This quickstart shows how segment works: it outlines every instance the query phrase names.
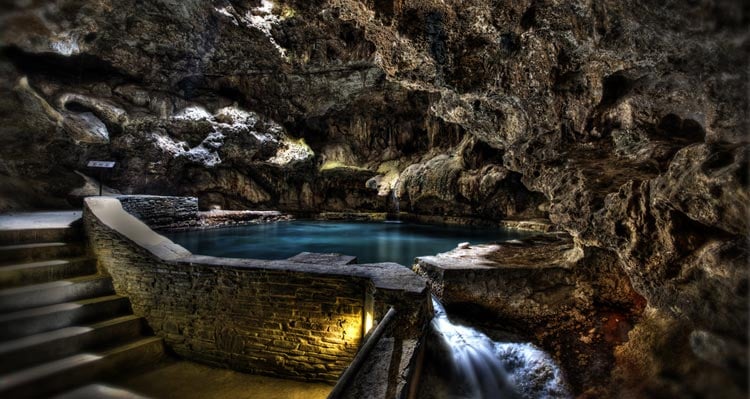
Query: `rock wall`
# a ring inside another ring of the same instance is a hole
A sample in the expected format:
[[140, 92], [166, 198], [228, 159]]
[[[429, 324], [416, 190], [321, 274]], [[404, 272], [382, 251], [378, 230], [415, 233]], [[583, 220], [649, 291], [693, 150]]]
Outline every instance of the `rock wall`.
[[[1, 106], [4, 125], [2, 139], [11, 144], [3, 149], [0, 209], [59, 206], [85, 179], [72, 172], [93, 173], [84, 166], [88, 159], [111, 159], [119, 162], [105, 182], [123, 193], [197, 196], [202, 209], [278, 209], [291, 212], [345, 211], [386, 211], [388, 197], [394, 189], [411, 212], [469, 216], [477, 213], [496, 220], [522, 214], [544, 216], [537, 208], [544, 198], [525, 189], [518, 176], [502, 166], [502, 154], [470, 136], [460, 126], [429, 114], [434, 95], [424, 90], [411, 90], [394, 81], [376, 62], [378, 51], [365, 26], [348, 15], [359, 3], [240, 1], [232, 2], [195, 2], [178, 6], [168, 3], [83, 5], [73, 2], [50, 6], [14, 4], [1, 16], [0, 37], [3, 87], [11, 94]], [[415, 183], [416, 174], [428, 180], [424, 186]], [[31, 151], [41, 154], [33, 160], [24, 155]], [[126, 10], [144, 8], [132, 16]], [[402, 187], [396, 183], [404, 172]], [[27, 30], [31, 25], [45, 28]]]
[[191, 197], [142, 195], [118, 195], [117, 198], [127, 212], [133, 215], [155, 230], [182, 230], [215, 228], [237, 226], [250, 224], [265, 223], [292, 219], [291, 215], [275, 211], [256, 211], [244, 210], [240, 211], [220, 210], [200, 211], [198, 198]]
[[[525, 254], [535, 250], [542, 259], [524, 259], [517, 263], [510, 259], [500, 260], [508, 255], [509, 250], [500, 253], [501, 246], [473, 246], [464, 250], [458, 249], [435, 256], [419, 257], [414, 267], [418, 274], [428, 277], [431, 285], [431, 290], [443, 302], [451, 306], [476, 304], [495, 313], [498, 318], [517, 320], [524, 320], [530, 323], [554, 317], [570, 311], [573, 308], [584, 308], [584, 296], [575, 295], [581, 285], [589, 283], [577, 275], [575, 268], [570, 267], [569, 252], [576, 252], [571, 241], [560, 240], [537, 248], [521, 248]], [[493, 261], [484, 255], [498, 251], [498, 261]], [[476, 262], [478, 258], [484, 262]]]
[[[11, 2], [0, 14], [0, 88], [0, 167], [0, 210], [62, 206], [69, 191], [84, 182], [74, 171], [85, 171], [85, 160], [95, 158], [119, 161], [107, 184], [123, 192], [197, 196], [203, 208], [279, 208], [290, 211], [386, 211], [387, 195], [395, 191], [404, 211], [452, 216], [480, 215], [489, 219], [545, 217], [571, 235], [590, 263], [585, 266], [605, 282], [614, 263], [648, 304], [629, 341], [615, 351], [617, 367], [610, 379], [599, 383], [618, 395], [645, 397], [736, 396], [747, 391], [746, 364], [730, 350], [709, 354], [693, 337], [710, 337], [717, 347], [747, 349], [748, 299], [748, 82], [750, 5], [740, 0], [665, 2], [646, 0], [568, 1], [414, 0], [410, 1], [298, 0], [165, 1], [103, 1], [92, 3], [66, 0], [55, 3]], [[679, 342], [679, 357], [670, 356], [669, 342]], [[602, 265], [599, 252], [614, 256]]]
[[[446, 307], [451, 315], [501, 341], [508, 341], [508, 334], [513, 334], [515, 340], [529, 341], [545, 349], [564, 368], [567, 382], [574, 392], [586, 392], [594, 397], [604, 395], [602, 381], [606, 381], [616, 364], [613, 351], [628, 341], [628, 334], [643, 312], [644, 300], [632, 287], [628, 278], [617, 264], [616, 256], [601, 250], [577, 248], [567, 234], [556, 233], [506, 243], [473, 245], [433, 256], [420, 257], [414, 267], [415, 272], [429, 278], [431, 290]], [[429, 385], [422, 385], [421, 391], [431, 392]]]

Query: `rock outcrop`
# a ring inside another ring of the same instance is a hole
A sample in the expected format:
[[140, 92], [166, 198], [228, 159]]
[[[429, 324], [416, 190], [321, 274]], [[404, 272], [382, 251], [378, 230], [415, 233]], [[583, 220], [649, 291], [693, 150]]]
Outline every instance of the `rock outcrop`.
[[748, 76], [750, 7], [740, 0], [657, 2], [642, 0], [571, 1], [345, 0], [307, 1], [232, 0], [66, 1], [5, 1], [0, 17], [0, 210], [64, 207], [71, 191], [84, 185], [88, 159], [112, 159], [119, 163], [105, 184], [123, 193], [150, 193], [198, 196], [203, 209], [276, 209], [293, 212], [342, 211], [386, 211], [392, 191], [399, 198], [402, 210], [420, 214], [500, 219], [547, 217], [570, 236], [603, 291], [610, 276], [623, 274], [646, 304], [624, 342], [611, 348], [615, 368], [590, 391], [641, 397], [741, 397], [747, 393], [748, 257]]

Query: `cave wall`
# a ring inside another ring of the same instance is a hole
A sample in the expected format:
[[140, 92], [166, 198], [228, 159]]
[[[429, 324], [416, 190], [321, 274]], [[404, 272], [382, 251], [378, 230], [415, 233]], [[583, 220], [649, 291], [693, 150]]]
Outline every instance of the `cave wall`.
[[[526, 189], [518, 177], [502, 166], [502, 151], [490, 150], [461, 126], [429, 111], [440, 95], [432, 89], [408, 88], [384, 71], [377, 43], [352, 12], [372, 12], [360, 3], [180, 2], [85, 3], [72, 1], [51, 5], [18, 3], [2, 14], [2, 84], [7, 93], [1, 110], [4, 143], [0, 209], [50, 208], [80, 203], [70, 193], [84, 182], [75, 172], [96, 173], [84, 167], [87, 159], [111, 159], [119, 162], [114, 172], [106, 176], [106, 183], [123, 193], [183, 195], [199, 196], [201, 207], [280, 209], [293, 212], [334, 211], [385, 211], [387, 194], [398, 189], [398, 176], [410, 166], [427, 165], [432, 159], [447, 156], [456, 161], [433, 173], [418, 172], [430, 182], [424, 187], [411, 186], [399, 195], [409, 211], [424, 214], [439, 212], [454, 216], [482, 215], [496, 220], [516, 215], [545, 216], [537, 208], [545, 198]], [[490, 166], [492, 176], [481, 179]], [[29, 160], [28, 152], [41, 156]]]
[[[489, 218], [546, 217], [573, 236], [577, 246], [617, 253], [617, 264], [648, 303], [641, 322], [620, 349], [611, 389], [627, 395], [685, 397], [717, 385], [727, 387], [728, 396], [747, 391], [746, 366], [748, 311], [748, 70], [750, 5], [738, 0], [660, 2], [647, 0], [558, 2], [542, 0], [401, 1], [135, 0], [89, 2], [62, 0], [54, 3], [9, 1], [0, 15], [0, 87], [0, 210], [66, 206], [70, 191], [81, 184], [86, 159], [103, 158], [119, 161], [107, 184], [122, 192], [198, 196], [203, 207], [278, 209], [290, 211], [384, 210], [391, 190], [402, 200], [402, 209], [416, 213]], [[680, 342], [680, 359], [666, 355], [668, 342]]]

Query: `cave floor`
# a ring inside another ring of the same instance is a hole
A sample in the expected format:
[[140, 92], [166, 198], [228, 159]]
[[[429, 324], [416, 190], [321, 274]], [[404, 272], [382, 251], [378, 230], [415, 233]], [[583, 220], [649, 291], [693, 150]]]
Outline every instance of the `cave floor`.
[[327, 397], [333, 386], [325, 383], [310, 383], [242, 373], [226, 369], [215, 368], [187, 361], [170, 361], [154, 369], [136, 375], [124, 377], [120, 380], [112, 381], [114, 385], [125, 388], [130, 392], [156, 399], [248, 399], [253, 398], [276, 399], [314, 399]]
[[57, 211], [35, 212], [15, 212], [0, 214], [0, 230], [14, 230], [37, 229], [51, 229], [68, 227], [73, 222], [81, 218], [82, 211], [78, 210], [73, 210], [69, 211]]

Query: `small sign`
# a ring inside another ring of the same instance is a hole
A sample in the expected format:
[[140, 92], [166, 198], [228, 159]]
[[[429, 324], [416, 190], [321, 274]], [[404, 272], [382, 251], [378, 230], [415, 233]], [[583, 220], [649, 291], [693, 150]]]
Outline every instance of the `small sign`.
[[111, 169], [115, 166], [116, 162], [112, 161], [101, 161], [91, 160], [87, 162], [87, 167], [92, 168], [99, 168], [99, 195], [101, 196], [103, 192], [103, 182], [105, 171], [105, 169]]
[[93, 161], [93, 160], [88, 162], [87, 167], [96, 168], [112, 168], [116, 165], [114, 161]]

